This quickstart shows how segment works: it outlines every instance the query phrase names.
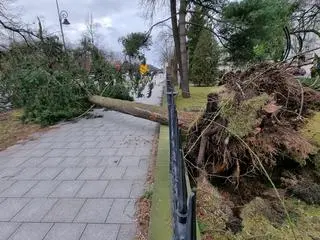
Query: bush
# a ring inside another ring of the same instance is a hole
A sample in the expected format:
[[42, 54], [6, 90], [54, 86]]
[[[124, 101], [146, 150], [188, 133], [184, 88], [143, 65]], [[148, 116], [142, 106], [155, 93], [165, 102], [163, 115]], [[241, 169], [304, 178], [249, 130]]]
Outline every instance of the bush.
[[195, 50], [191, 65], [190, 74], [190, 78], [193, 83], [199, 86], [203, 85], [208, 86], [217, 84], [218, 80], [218, 72], [219, 52], [218, 45], [216, 41], [208, 30], [204, 29], [201, 33], [197, 46]]

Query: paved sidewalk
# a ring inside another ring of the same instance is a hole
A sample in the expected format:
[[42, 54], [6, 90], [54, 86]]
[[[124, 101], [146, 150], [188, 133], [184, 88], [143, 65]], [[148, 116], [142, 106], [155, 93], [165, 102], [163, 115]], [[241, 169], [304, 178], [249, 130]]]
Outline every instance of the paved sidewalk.
[[[57, 129], [48, 132], [40, 136], [37, 140], [14, 146], [0, 153], [0, 240], [43, 240], [130, 240], [134, 238], [135, 234], [134, 212], [136, 199], [143, 194], [148, 165], [150, 160], [152, 144], [157, 124], [150, 121], [111, 111], [100, 111], [105, 117], [93, 119], [83, 119], [76, 123], [63, 125]], [[162, 86], [155, 86], [152, 97], [141, 101], [154, 104], [160, 104], [162, 90]]]

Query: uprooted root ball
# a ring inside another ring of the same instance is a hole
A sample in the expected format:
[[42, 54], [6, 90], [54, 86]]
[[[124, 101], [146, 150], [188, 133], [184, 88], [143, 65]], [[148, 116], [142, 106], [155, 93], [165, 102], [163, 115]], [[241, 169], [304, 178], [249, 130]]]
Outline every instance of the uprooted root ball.
[[309, 156], [317, 153], [317, 147], [301, 134], [300, 130], [304, 125], [305, 119], [312, 115], [312, 112], [320, 109], [320, 92], [302, 86], [298, 79], [289, 73], [283, 65], [273, 65], [264, 63], [253, 67], [242, 73], [227, 73], [224, 77], [225, 87], [223, 92], [208, 95], [207, 108], [203, 115], [189, 131], [185, 148], [187, 163], [195, 175], [199, 169], [205, 170], [209, 178], [219, 182], [232, 182], [234, 187], [241, 184], [240, 178], [250, 177], [265, 183], [269, 180], [265, 178], [266, 171], [277, 182], [281, 183], [282, 172], [288, 170], [298, 174], [300, 170], [309, 166]]

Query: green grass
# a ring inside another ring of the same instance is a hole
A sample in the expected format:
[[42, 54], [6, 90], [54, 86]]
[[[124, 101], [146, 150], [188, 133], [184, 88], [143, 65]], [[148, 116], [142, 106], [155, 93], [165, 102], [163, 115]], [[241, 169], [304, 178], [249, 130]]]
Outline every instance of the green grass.
[[221, 88], [223, 87], [196, 87], [190, 86], [190, 91], [191, 97], [189, 98], [182, 98], [182, 95], [180, 90], [179, 93], [177, 97], [176, 96], [176, 101], [177, 109], [181, 111], [198, 111], [204, 109], [206, 105], [207, 99], [207, 95], [210, 93], [214, 92], [218, 92], [223, 89]]
[[172, 238], [171, 215], [171, 201], [170, 190], [171, 188], [169, 172], [169, 131], [167, 126], [161, 126], [159, 135], [159, 139], [157, 159], [155, 170], [154, 189], [153, 187], [151, 213], [149, 235], [149, 240], [157, 240], [170, 239]]

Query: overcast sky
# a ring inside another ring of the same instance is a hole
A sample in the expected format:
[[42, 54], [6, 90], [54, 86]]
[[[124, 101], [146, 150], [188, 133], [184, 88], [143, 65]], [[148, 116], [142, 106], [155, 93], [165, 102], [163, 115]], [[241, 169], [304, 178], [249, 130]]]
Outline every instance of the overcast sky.
[[[68, 19], [72, 25], [64, 26], [64, 30], [67, 43], [75, 43], [79, 41], [86, 28], [86, 21], [88, 20], [89, 14], [93, 14], [93, 21], [97, 27], [98, 39], [99, 45], [107, 49], [117, 52], [121, 52], [122, 48], [118, 41], [119, 37], [123, 36], [131, 32], [147, 31], [152, 24], [150, 21], [143, 18], [143, 10], [139, 4], [140, 0], [59, 0], [60, 10], [66, 10], [69, 14]], [[42, 19], [47, 30], [51, 33], [55, 32], [60, 34], [58, 18], [55, 0], [16, 0], [11, 7], [13, 11], [19, 14], [22, 21], [31, 25], [36, 23], [36, 17], [38, 16]], [[157, 45], [156, 40], [159, 28], [153, 32], [153, 45], [150, 51], [146, 52], [148, 62], [155, 65], [159, 65], [159, 58], [157, 52]], [[164, 9], [154, 18], [154, 22], [165, 18], [170, 15]]]

